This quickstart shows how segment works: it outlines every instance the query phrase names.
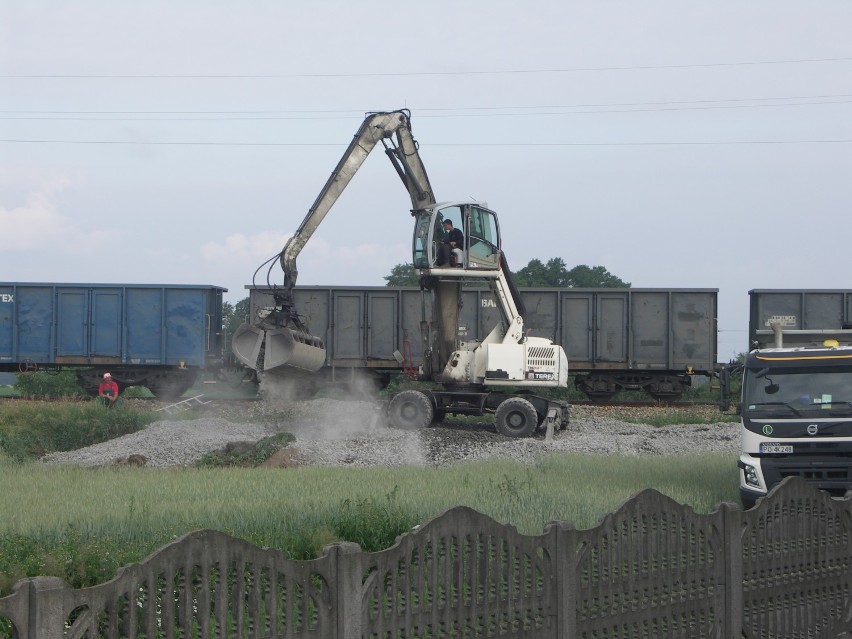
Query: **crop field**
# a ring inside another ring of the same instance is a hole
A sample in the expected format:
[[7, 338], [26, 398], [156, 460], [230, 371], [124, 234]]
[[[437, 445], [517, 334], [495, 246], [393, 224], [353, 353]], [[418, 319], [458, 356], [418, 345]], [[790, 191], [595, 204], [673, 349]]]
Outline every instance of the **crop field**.
[[[737, 501], [736, 459], [721, 453], [683, 454], [645, 457], [584, 454], [553, 454], [529, 464], [508, 460], [465, 462], [442, 467], [391, 467], [351, 468], [310, 466], [290, 468], [245, 467], [231, 468], [203, 467], [143, 468], [116, 466], [89, 468], [24, 461], [0, 452], [0, 513], [0, 597], [23, 577], [41, 574], [60, 576], [76, 588], [109, 580], [120, 566], [140, 560], [183, 533], [200, 528], [217, 529], [259, 545], [277, 548], [292, 559], [316, 557], [324, 545], [340, 540], [354, 541], [370, 552], [391, 546], [396, 536], [454, 506], [465, 505], [518, 528], [521, 533], [536, 534], [550, 521], [562, 520], [586, 529], [642, 488], [653, 488], [701, 512], [709, 512], [722, 501]], [[28, 430], [22, 419], [38, 425], [40, 448], [50, 448], [50, 415], [56, 415], [53, 403], [24, 418], [0, 423], [0, 449], [13, 432], [18, 438]], [[79, 446], [81, 430], [99, 438], [112, 436], [113, 428], [91, 424], [72, 406], [74, 436], [57, 428], [62, 440]], [[143, 427], [151, 418], [143, 413], [122, 426], [130, 430]]]

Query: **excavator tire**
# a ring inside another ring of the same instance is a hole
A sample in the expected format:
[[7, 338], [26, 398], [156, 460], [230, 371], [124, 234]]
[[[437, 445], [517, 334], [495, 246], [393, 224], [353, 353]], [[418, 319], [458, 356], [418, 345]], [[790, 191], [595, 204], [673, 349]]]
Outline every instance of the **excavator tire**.
[[431, 400], [422, 392], [413, 390], [399, 392], [388, 404], [388, 419], [391, 427], [407, 430], [414, 430], [428, 427], [433, 422], [434, 410]]
[[518, 438], [530, 436], [536, 430], [539, 420], [538, 415], [533, 405], [528, 400], [518, 397], [510, 397], [499, 405], [495, 413], [495, 424], [498, 432], [506, 436]]

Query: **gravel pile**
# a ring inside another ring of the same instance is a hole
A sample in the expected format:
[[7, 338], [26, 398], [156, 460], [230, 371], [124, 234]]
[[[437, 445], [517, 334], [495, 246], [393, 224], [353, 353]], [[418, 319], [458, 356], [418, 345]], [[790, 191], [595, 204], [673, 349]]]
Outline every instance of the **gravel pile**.
[[[384, 421], [384, 406], [379, 402], [319, 399], [282, 405], [267, 401], [213, 406], [200, 410], [197, 419], [157, 422], [139, 432], [79, 450], [50, 454], [41, 459], [46, 463], [67, 463], [89, 466], [130, 463], [142, 456], [148, 467], [184, 466], [193, 464], [206, 453], [217, 451], [237, 442], [253, 442], [283, 431], [292, 433], [296, 440], [282, 456], [280, 465], [373, 466], [441, 466], [463, 461], [503, 458], [529, 463], [552, 452], [589, 453], [630, 456], [647, 455], [667, 455], [692, 452], [724, 452], [735, 456], [739, 449], [739, 426], [733, 423], [689, 424], [661, 427], [629, 423], [620, 419], [628, 410], [633, 416], [641, 409], [573, 407], [568, 429], [554, 433], [552, 441], [546, 441], [543, 431], [530, 438], [516, 439], [501, 436], [488, 423], [448, 423], [419, 431], [403, 431], [389, 428]], [[277, 465], [274, 457], [268, 465]]]

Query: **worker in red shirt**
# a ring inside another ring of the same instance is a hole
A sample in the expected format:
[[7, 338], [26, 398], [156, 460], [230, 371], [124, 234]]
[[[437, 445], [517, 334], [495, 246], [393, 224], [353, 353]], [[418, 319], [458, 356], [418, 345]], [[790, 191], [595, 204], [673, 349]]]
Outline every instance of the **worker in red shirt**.
[[114, 407], [119, 395], [119, 389], [117, 384], [112, 378], [111, 374], [108, 372], [104, 374], [102, 382], [99, 384], [98, 393], [98, 397], [101, 402], [109, 408]]

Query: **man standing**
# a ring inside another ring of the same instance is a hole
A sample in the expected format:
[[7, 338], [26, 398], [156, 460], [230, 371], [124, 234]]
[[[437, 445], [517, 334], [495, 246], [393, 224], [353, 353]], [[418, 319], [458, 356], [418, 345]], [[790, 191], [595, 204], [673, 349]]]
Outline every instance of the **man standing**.
[[103, 375], [103, 379], [98, 388], [98, 398], [100, 402], [110, 408], [114, 407], [119, 395], [119, 389], [117, 384], [112, 378], [111, 374], [108, 372]]

